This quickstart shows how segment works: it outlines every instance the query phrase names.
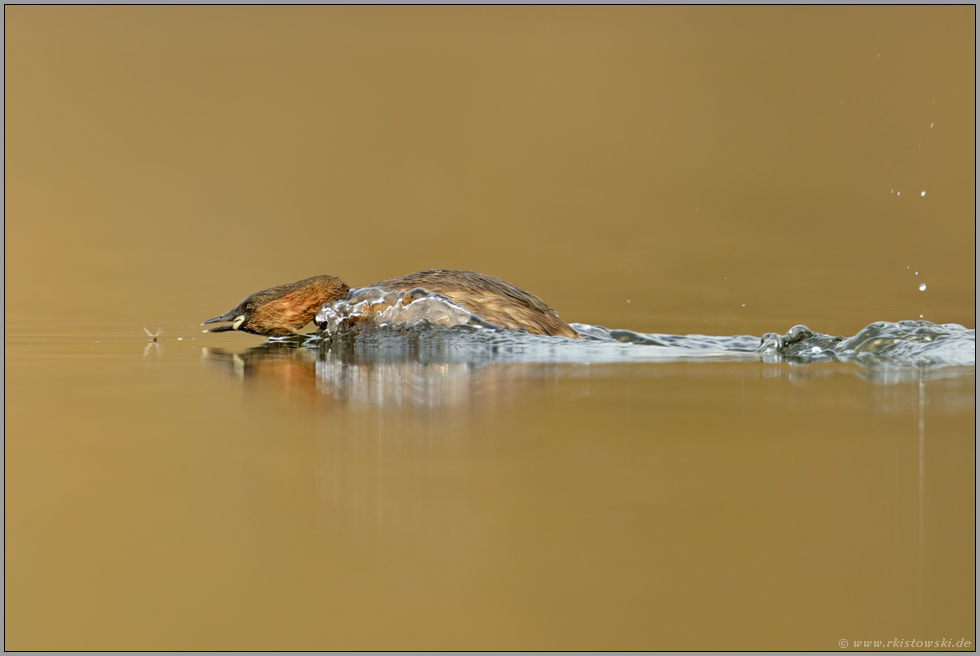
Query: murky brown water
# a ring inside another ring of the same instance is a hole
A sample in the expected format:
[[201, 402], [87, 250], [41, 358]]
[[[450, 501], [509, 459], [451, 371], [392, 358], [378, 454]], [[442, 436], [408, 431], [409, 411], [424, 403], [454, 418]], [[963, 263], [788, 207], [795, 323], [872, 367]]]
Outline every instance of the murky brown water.
[[[202, 335], [197, 324], [258, 289], [326, 272], [358, 285], [430, 267], [474, 269], [503, 277], [543, 297], [567, 320], [647, 332], [760, 335], [802, 323], [822, 332], [849, 336], [876, 320], [924, 319], [975, 327], [975, 8], [674, 8], [5, 8], [5, 15], [5, 648], [10, 649], [837, 649], [840, 640], [975, 639], [975, 368], [879, 370], [844, 363], [684, 362], [440, 362], [415, 357], [339, 360], [310, 349], [249, 351], [263, 340], [238, 334]], [[165, 329], [159, 344], [148, 343], [142, 327]]]

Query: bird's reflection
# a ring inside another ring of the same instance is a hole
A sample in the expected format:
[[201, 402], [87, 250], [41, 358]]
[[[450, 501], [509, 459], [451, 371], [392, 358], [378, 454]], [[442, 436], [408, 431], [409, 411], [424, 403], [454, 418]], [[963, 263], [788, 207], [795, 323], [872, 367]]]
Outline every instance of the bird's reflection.
[[401, 340], [351, 340], [334, 344], [329, 348], [305, 348], [300, 343], [272, 342], [237, 353], [211, 348], [202, 349], [203, 358], [249, 384], [267, 387], [322, 405], [340, 405], [352, 407], [384, 407], [461, 409], [512, 404], [532, 389], [545, 386], [546, 380], [555, 376], [558, 365], [554, 363], [531, 363], [450, 361], [418, 347], [409, 336]]

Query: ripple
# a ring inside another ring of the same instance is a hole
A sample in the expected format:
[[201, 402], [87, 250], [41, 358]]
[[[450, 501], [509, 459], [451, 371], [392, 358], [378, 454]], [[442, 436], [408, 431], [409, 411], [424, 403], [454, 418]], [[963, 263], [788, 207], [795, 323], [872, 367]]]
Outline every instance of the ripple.
[[399, 358], [402, 352], [411, 352], [433, 360], [477, 362], [626, 362], [695, 360], [699, 359], [803, 363], [850, 362], [869, 367], [975, 366], [975, 330], [956, 324], [937, 324], [921, 320], [872, 323], [851, 337], [822, 334], [800, 324], [781, 334], [719, 336], [643, 333], [588, 324], [570, 324], [584, 339], [578, 340], [538, 335], [499, 328], [455, 304], [446, 297], [420, 289], [391, 292], [376, 288], [354, 289], [347, 299], [322, 306], [315, 319], [320, 332], [302, 338], [302, 345], [311, 348], [375, 350], [374, 356]]

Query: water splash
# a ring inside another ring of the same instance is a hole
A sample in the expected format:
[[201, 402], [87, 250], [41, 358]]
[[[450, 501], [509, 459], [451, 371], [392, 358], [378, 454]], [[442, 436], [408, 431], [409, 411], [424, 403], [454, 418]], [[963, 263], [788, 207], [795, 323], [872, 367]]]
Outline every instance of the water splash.
[[345, 331], [370, 326], [381, 328], [392, 326], [407, 328], [424, 325], [446, 327], [464, 325], [477, 326], [493, 329], [497, 327], [454, 303], [445, 296], [422, 289], [387, 291], [381, 288], [367, 287], [352, 290], [345, 299], [322, 305], [315, 318], [315, 323], [322, 332], [332, 335]]
[[881, 365], [886, 364], [910, 366], [935, 365], [943, 366], [958, 365], [975, 366], [975, 331], [956, 324], [935, 324], [931, 322], [907, 320], [898, 322], [875, 322], [848, 338], [831, 336], [813, 332], [805, 326], [796, 326], [785, 335], [766, 334], [760, 352], [763, 357], [809, 362], [827, 360], [854, 362], [865, 365]]
[[379, 356], [396, 357], [405, 348], [432, 361], [501, 362], [577, 362], [582, 363], [698, 360], [698, 359], [802, 363], [847, 362], [876, 367], [975, 366], [975, 331], [956, 324], [936, 324], [926, 321], [875, 322], [850, 337], [825, 335], [798, 324], [785, 334], [719, 336], [650, 334], [585, 324], [570, 324], [584, 338], [579, 341], [499, 328], [455, 304], [447, 297], [420, 289], [405, 291], [387, 291], [377, 288], [356, 289], [344, 300], [324, 305], [315, 317], [320, 332], [303, 338], [303, 345], [309, 348], [369, 349]]

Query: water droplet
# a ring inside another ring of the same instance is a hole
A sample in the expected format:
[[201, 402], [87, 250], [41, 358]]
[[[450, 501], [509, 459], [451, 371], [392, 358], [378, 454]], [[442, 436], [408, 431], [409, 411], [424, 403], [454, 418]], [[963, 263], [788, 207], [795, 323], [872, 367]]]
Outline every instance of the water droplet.
[[899, 191], [897, 194], [897, 196], [900, 196], [901, 192]]
[[630, 303], [630, 301], [628, 298], [627, 303]]
[[923, 316], [924, 315], [920, 314], [920, 318], [923, 318]]
[[920, 195], [924, 197], [926, 194], [927, 193], [923, 190]]
[[894, 194], [895, 193], [893, 188], [890, 193]]
[[918, 271], [916, 271], [915, 273], [916, 277], [918, 275]]
[[930, 126], [931, 129], [934, 125], [934, 123], [931, 123]]
[[745, 304], [742, 304], [742, 307], [745, 307]]
[[924, 291], [927, 289], [927, 285], [924, 283], [923, 283], [919, 285], [919, 289], [920, 291]]
[[182, 337], [178, 337], [177, 339], [178, 341], [182, 341]]

